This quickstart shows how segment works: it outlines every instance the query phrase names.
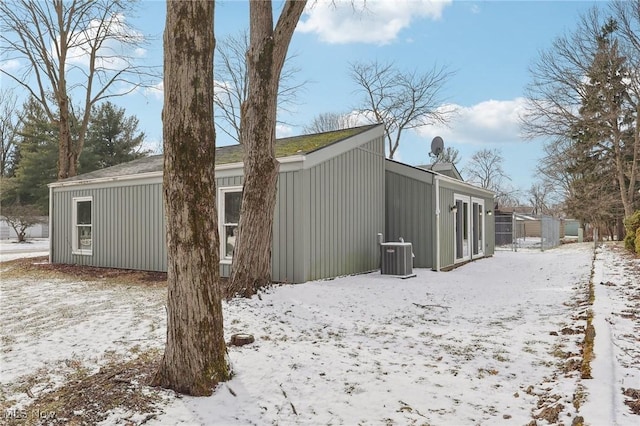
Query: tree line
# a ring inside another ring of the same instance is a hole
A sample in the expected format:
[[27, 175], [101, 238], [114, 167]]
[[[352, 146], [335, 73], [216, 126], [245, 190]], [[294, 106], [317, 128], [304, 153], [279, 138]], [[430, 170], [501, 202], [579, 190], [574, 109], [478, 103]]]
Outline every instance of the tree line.
[[575, 29], [556, 38], [552, 46], [540, 54], [531, 67], [531, 81], [527, 88], [527, 112], [522, 118], [523, 129], [528, 137], [546, 137], [545, 155], [539, 164], [538, 171], [545, 185], [553, 188], [563, 201], [566, 215], [608, 230], [611, 236], [624, 237], [623, 222], [640, 207], [638, 192], [640, 149], [640, 14], [640, 1], [616, 1], [608, 4], [606, 8], [596, 6], [581, 16]]
[[[15, 97], [9, 90], [0, 90], [0, 101], [4, 114], [0, 134], [1, 149], [0, 178], [2, 182], [2, 194], [0, 200], [3, 215], [12, 217], [16, 211], [22, 216], [40, 216], [48, 214], [49, 200], [48, 184], [57, 181], [59, 142], [60, 138], [59, 127], [52, 123], [40, 104], [31, 97], [19, 109]], [[86, 173], [136, 159], [150, 154], [150, 150], [144, 148], [145, 134], [139, 130], [139, 120], [134, 116], [127, 116], [125, 109], [106, 101], [93, 107], [88, 121], [83, 151], [77, 162], [78, 173]], [[79, 126], [70, 125], [72, 139], [78, 139]], [[77, 123], [78, 117], [72, 117], [70, 122]]]

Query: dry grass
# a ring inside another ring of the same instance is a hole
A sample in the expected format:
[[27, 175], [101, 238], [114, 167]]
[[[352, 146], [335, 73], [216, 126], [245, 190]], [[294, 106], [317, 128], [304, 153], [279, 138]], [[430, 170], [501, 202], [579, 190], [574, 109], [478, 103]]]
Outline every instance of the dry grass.
[[35, 425], [43, 423], [50, 425], [86, 425], [95, 424], [106, 419], [110, 410], [124, 411], [130, 419], [136, 417], [136, 423], [140, 424], [156, 416], [160, 411], [158, 405], [163, 399], [159, 390], [147, 387], [160, 361], [159, 351], [151, 350], [141, 354], [135, 359], [124, 362], [112, 362], [101, 368], [96, 374], [71, 377], [62, 387], [42, 395], [25, 408], [15, 412], [16, 419], [6, 419], [8, 425]]
[[94, 280], [103, 280], [116, 284], [137, 284], [151, 286], [166, 286], [167, 274], [164, 272], [144, 271], [95, 267], [83, 265], [63, 264], [55, 264], [49, 263], [47, 257], [35, 257], [33, 258], [23, 258], [0, 263], [3, 278], [20, 278], [27, 277], [35, 279], [46, 278], [55, 278], [74, 279], [87, 281]]

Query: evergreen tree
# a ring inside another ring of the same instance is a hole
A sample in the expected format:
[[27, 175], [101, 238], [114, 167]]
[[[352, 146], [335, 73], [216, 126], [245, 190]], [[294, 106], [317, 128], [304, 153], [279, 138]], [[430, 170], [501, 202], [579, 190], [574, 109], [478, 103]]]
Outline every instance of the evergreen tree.
[[17, 157], [18, 158], [13, 196], [3, 201], [23, 205], [33, 205], [42, 215], [48, 211], [48, 189], [47, 184], [55, 181], [57, 177], [58, 143], [58, 128], [51, 123], [40, 104], [29, 98], [23, 108], [23, 123], [19, 133], [19, 141]]
[[126, 162], [149, 155], [151, 151], [141, 148], [145, 138], [145, 133], [138, 131], [139, 120], [134, 116], [126, 117], [124, 108], [119, 108], [110, 102], [105, 102], [94, 108], [87, 134], [84, 150], [80, 159], [79, 172], [84, 173]]
[[[57, 181], [59, 139], [57, 126], [52, 124], [39, 103], [31, 99], [24, 104], [22, 113], [23, 119], [18, 134], [18, 143], [14, 150], [15, 176], [3, 182], [2, 207], [15, 204], [32, 206], [41, 214], [46, 214], [48, 210], [49, 198], [48, 184]], [[138, 119], [134, 116], [126, 117], [124, 109], [118, 108], [108, 102], [95, 109], [89, 124], [86, 146], [81, 158], [80, 172], [85, 173], [125, 162], [148, 155], [149, 151], [142, 150], [141, 146], [144, 140], [144, 134], [138, 130]], [[80, 126], [71, 125], [72, 132]], [[72, 123], [77, 123], [76, 119], [72, 117]]]
[[575, 178], [567, 204], [571, 214], [584, 220], [591, 220], [604, 225], [621, 219], [630, 206], [626, 196], [628, 181], [624, 174], [627, 159], [633, 143], [632, 131], [634, 119], [634, 111], [625, 81], [629, 77], [625, 58], [620, 54], [617, 41], [613, 36], [617, 26], [614, 20], [610, 20], [602, 27], [602, 32], [597, 41], [598, 47], [587, 75], [588, 81], [584, 86], [583, 99], [578, 119], [573, 126], [572, 138], [571, 163], [567, 169]]

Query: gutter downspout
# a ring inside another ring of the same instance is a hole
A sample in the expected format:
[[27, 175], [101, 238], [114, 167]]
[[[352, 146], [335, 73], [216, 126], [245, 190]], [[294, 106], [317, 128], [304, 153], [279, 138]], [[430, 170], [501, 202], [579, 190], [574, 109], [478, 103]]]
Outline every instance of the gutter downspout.
[[436, 272], [440, 272], [440, 212], [440, 199], [439, 190], [440, 186], [439, 184], [440, 180], [438, 175], [434, 175], [435, 185], [435, 203], [436, 225], [436, 259], [435, 268]]
[[49, 256], [48, 260], [51, 265], [52, 261], [53, 236], [52, 232], [53, 228], [53, 222], [52, 218], [53, 212], [53, 188], [49, 186], [49, 222], [48, 226], [49, 230], [48, 229], [49, 235]]

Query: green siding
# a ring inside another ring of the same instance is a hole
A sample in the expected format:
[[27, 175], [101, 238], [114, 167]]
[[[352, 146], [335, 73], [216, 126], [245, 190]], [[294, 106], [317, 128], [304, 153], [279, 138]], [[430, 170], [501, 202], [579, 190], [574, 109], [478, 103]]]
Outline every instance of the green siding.
[[441, 180], [440, 183], [440, 207], [441, 211], [440, 218], [440, 267], [445, 268], [454, 264], [455, 260], [455, 215], [450, 212], [450, 208], [454, 203], [454, 193], [460, 193], [450, 188], [446, 187], [446, 183]]
[[[455, 261], [455, 244], [454, 240], [455, 230], [455, 216], [450, 212], [449, 207], [454, 204], [454, 194], [466, 197], [474, 197], [484, 200], [485, 211], [493, 210], [494, 202], [493, 197], [487, 196], [485, 192], [475, 191], [467, 186], [459, 185], [450, 181], [440, 181], [441, 224], [440, 235], [440, 267], [443, 268], [454, 265]], [[494, 255], [495, 239], [495, 216], [485, 215], [485, 238], [484, 257]]]
[[[54, 191], [54, 198], [52, 220], [52, 240], [53, 244], [52, 259], [54, 263], [68, 263], [94, 266], [161, 271], [166, 270], [166, 252], [164, 236], [164, 218], [162, 202], [162, 183], [153, 184], [122, 186], [85, 190], [79, 189]], [[93, 252], [92, 256], [72, 255], [72, 198], [91, 195], [93, 199], [92, 237], [93, 241]]]
[[[437, 263], [436, 225], [437, 227], [435, 182], [436, 178], [432, 172], [389, 160], [387, 163], [385, 192], [386, 196], [385, 204], [386, 214], [385, 241], [397, 241], [401, 236], [407, 242], [412, 242], [414, 254], [414, 267], [427, 268], [436, 268]], [[439, 180], [439, 211], [440, 269], [454, 265], [455, 245], [455, 217], [450, 211], [450, 206], [454, 204], [454, 194], [482, 199], [485, 205], [485, 210], [493, 210], [493, 198], [483, 190], [442, 176]], [[493, 255], [495, 246], [494, 217], [485, 215], [485, 239], [484, 256]]]
[[310, 230], [305, 234], [308, 239], [308, 268], [305, 274], [306, 280], [318, 279], [378, 269], [377, 233], [384, 232], [384, 140], [381, 136], [352, 150], [317, 165], [305, 171], [306, 175], [305, 183], [309, 206], [309, 215], [305, 226]]
[[433, 197], [431, 184], [410, 178], [394, 172], [386, 172], [386, 191], [387, 195], [386, 208], [386, 228], [385, 241], [398, 241], [401, 236], [407, 242], [411, 242], [414, 255], [414, 267], [429, 268], [433, 266], [433, 255], [434, 223], [432, 219], [435, 214]]
[[[374, 138], [343, 152], [309, 167], [279, 173], [273, 229], [272, 278], [278, 282], [301, 282], [378, 269], [377, 233], [385, 231], [385, 177], [384, 140], [380, 130]], [[52, 188], [52, 260], [56, 263], [72, 263], [96, 266], [161, 271], [166, 271], [167, 259], [161, 177], [155, 184], [136, 184], [134, 180], [115, 183], [94, 183]], [[93, 196], [93, 234], [94, 244], [92, 256], [78, 256], [71, 253], [72, 197]], [[217, 188], [243, 186], [242, 170], [238, 170], [238, 176], [217, 177], [216, 182]], [[220, 263], [221, 276], [230, 276], [231, 264]]]
[[279, 176], [273, 229], [272, 266], [272, 280], [279, 282], [303, 282], [302, 273], [304, 267], [295, 260], [300, 257], [300, 253], [303, 249], [302, 236], [300, 235], [302, 195], [298, 188], [301, 184], [302, 171], [281, 172]]

